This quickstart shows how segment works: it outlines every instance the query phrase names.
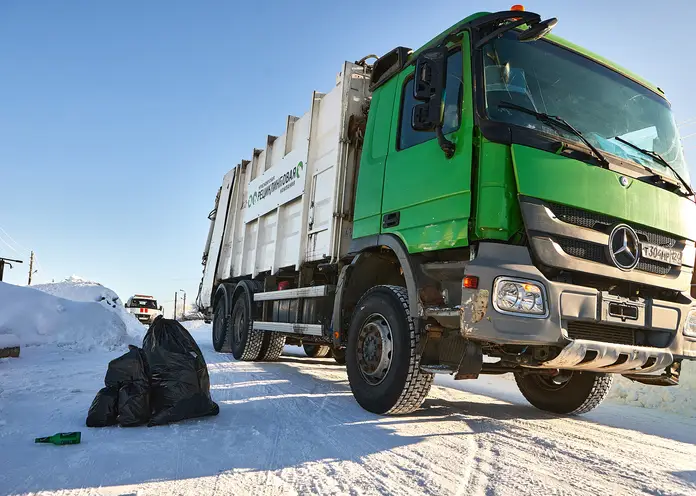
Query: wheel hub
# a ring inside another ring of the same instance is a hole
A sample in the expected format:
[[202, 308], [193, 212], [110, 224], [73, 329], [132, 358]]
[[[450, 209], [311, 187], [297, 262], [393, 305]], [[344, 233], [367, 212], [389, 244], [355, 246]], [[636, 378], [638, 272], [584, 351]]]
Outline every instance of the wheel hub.
[[557, 391], [566, 387], [573, 375], [573, 372], [569, 371], [560, 371], [560, 373], [554, 376], [536, 375], [533, 376], [538, 386], [547, 391]]
[[359, 332], [357, 346], [357, 354], [359, 370], [366, 382], [372, 385], [377, 385], [383, 381], [390, 369], [393, 355], [393, 338], [391, 329], [386, 319], [380, 314], [372, 314], [365, 321]]
[[242, 327], [244, 319], [244, 310], [239, 310], [236, 315], [234, 322], [234, 329], [233, 331], [235, 342], [239, 344], [242, 340], [242, 334], [243, 332]]
[[224, 327], [224, 313], [218, 309], [215, 313], [214, 318], [213, 329], [216, 340], [220, 340], [224, 332], [223, 325]]

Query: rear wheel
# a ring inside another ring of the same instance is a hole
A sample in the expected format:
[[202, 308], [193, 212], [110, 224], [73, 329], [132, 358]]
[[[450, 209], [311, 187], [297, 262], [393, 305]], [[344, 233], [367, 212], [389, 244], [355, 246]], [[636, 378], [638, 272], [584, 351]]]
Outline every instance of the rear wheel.
[[261, 361], [277, 361], [281, 355], [285, 344], [286, 338], [285, 336], [274, 332], [265, 332], [262, 348], [258, 360]]
[[364, 409], [377, 414], [406, 414], [418, 409], [427, 396], [433, 381], [433, 375], [419, 370], [420, 360], [416, 350], [421, 336], [416, 328], [410, 315], [407, 292], [405, 288], [396, 286], [377, 286], [366, 292], [357, 305], [350, 327], [346, 352], [347, 373], [352, 392], [357, 401]]
[[231, 350], [231, 343], [228, 330], [228, 322], [229, 318], [226, 311], [224, 300], [220, 299], [216, 304], [213, 318], [212, 335], [213, 346], [216, 351], [229, 353]]
[[245, 293], [239, 293], [234, 304], [231, 316], [228, 321], [229, 333], [231, 336], [231, 350], [236, 360], [247, 361], [255, 360], [259, 357], [263, 343], [264, 331], [253, 330], [253, 322], [250, 310]]
[[586, 413], [595, 408], [602, 402], [609, 392], [613, 381], [612, 375], [591, 372], [569, 371], [562, 371], [560, 375], [554, 377], [538, 374], [515, 374], [515, 379], [519, 389], [525, 398], [536, 408], [553, 413], [575, 415]]
[[322, 358], [327, 357], [330, 351], [330, 347], [325, 345], [311, 344], [304, 344], [303, 346], [304, 350], [308, 357], [315, 358]]

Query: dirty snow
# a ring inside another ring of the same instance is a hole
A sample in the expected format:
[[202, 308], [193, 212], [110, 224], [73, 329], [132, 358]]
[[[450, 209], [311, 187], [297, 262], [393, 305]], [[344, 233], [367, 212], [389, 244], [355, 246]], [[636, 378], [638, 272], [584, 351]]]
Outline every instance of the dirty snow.
[[[409, 416], [383, 417], [366, 412], [352, 399], [344, 368], [329, 359], [308, 359], [295, 347], [277, 363], [237, 362], [230, 355], [214, 353], [210, 340], [210, 326], [191, 322], [185, 323], [199, 343], [209, 366], [213, 398], [220, 406], [219, 416], [157, 427], [87, 429], [84, 425], [85, 413], [102, 382], [108, 361], [126, 351], [98, 349], [86, 354], [51, 346], [31, 347], [19, 359], [0, 359], [0, 490], [0, 494], [120, 495], [371, 494], [487, 495], [606, 494], [696, 494], [696, 419], [645, 408], [607, 403], [582, 418], [557, 417], [529, 407], [508, 378], [487, 376], [478, 381], [455, 381], [440, 377], [423, 409]], [[33, 437], [74, 430], [82, 431], [82, 445], [60, 447], [33, 444]]]
[[[67, 296], [79, 296], [79, 300], [67, 299], [59, 296], [58, 286], [54, 285], [52, 294], [33, 287], [17, 286], [0, 282], [0, 336], [13, 335], [23, 347], [41, 345], [53, 345], [74, 350], [87, 351], [97, 348], [114, 349], [128, 343], [139, 343], [145, 330], [133, 316], [126, 313], [114, 292], [96, 284], [85, 285], [78, 291], [66, 291]], [[72, 289], [70, 282], [63, 285], [65, 289]]]
[[614, 384], [608, 398], [613, 402], [665, 411], [696, 418], [696, 364], [692, 361], [683, 361], [679, 385], [670, 387], [653, 387], [634, 382], [619, 376], [615, 380]]

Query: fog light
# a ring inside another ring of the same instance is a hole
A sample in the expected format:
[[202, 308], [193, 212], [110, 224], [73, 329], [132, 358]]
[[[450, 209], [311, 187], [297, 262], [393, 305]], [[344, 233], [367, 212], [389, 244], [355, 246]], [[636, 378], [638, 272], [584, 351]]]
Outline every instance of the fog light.
[[696, 308], [692, 308], [688, 313], [684, 327], [683, 334], [687, 336], [696, 338]]
[[[504, 277], [500, 277], [495, 280], [493, 290], [493, 304], [495, 309], [500, 313], [539, 318], [544, 318], [548, 316], [548, 309], [545, 289], [543, 285], [536, 282], [513, 278]], [[693, 322], [696, 324], [696, 314]]]

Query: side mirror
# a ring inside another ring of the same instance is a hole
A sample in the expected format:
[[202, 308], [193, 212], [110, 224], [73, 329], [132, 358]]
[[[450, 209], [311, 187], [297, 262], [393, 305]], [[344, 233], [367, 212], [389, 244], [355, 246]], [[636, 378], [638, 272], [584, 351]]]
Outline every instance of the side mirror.
[[159, 306], [159, 311], [162, 312], [163, 310], [163, 306]]
[[424, 103], [414, 105], [412, 113], [412, 128], [417, 131], [433, 131], [441, 125], [442, 118], [441, 109], [443, 93], [446, 81], [448, 52], [445, 46], [426, 50], [420, 54], [416, 61], [414, 77], [413, 98]]
[[521, 42], [526, 42], [538, 40], [550, 32], [554, 28], [558, 21], [555, 17], [533, 24], [527, 29], [518, 34], [518, 40]]

